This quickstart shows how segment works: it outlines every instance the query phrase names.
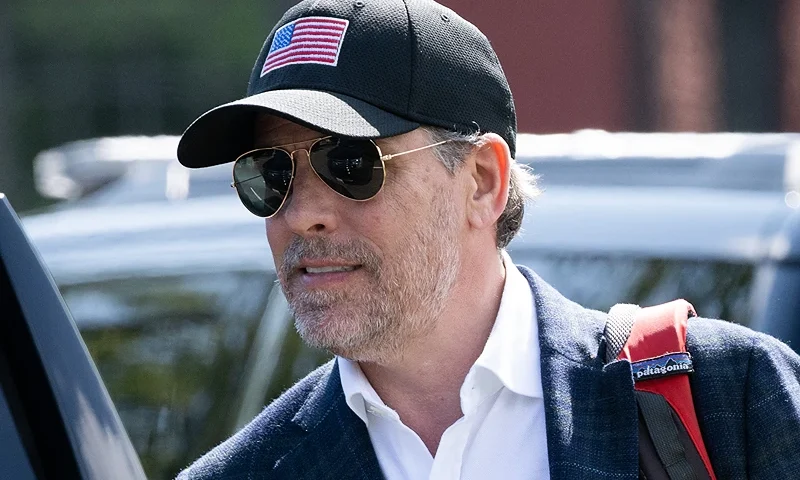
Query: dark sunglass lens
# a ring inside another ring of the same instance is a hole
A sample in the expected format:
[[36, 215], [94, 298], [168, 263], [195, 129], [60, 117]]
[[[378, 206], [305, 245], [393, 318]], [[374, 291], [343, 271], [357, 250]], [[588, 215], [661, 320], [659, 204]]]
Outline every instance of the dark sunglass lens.
[[289, 192], [293, 175], [293, 162], [289, 155], [281, 150], [267, 149], [253, 152], [238, 159], [234, 166], [234, 182], [239, 197], [247, 209], [256, 215], [263, 217], [269, 217], [275, 214], [281, 206]]
[[368, 140], [330, 138], [319, 142], [312, 147], [311, 158], [312, 166], [321, 179], [331, 188], [346, 197], [358, 200], [366, 200], [377, 194], [383, 184], [384, 178], [384, 171], [377, 147]]

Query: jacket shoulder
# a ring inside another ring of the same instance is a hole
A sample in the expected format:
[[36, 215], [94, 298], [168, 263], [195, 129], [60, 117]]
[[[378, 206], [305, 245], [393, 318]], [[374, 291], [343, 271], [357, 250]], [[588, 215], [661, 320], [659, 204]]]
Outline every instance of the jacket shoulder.
[[334, 359], [313, 371], [276, 399], [248, 424], [231, 437], [204, 455], [179, 474], [176, 480], [259, 478], [269, 478], [269, 474], [280, 460], [298, 444], [305, 432], [293, 420], [312, 392], [329, 377], [333, 368]]
[[692, 355], [701, 360], [724, 362], [729, 365], [749, 362], [753, 358], [769, 358], [781, 363], [783, 359], [794, 359], [798, 358], [796, 353], [781, 341], [767, 334], [755, 331], [747, 327], [727, 321], [702, 318], [693, 318], [689, 320], [687, 331], [687, 347]]
[[[719, 478], [740, 478], [746, 471], [749, 478], [793, 478], [800, 467], [800, 459], [794, 452], [800, 441], [800, 357], [785, 344], [768, 335], [754, 331], [742, 326], [717, 320], [690, 319], [687, 335], [687, 347], [692, 356], [695, 371], [690, 378], [699, 421], [712, 463]], [[766, 442], [757, 439], [769, 438]]]
[[688, 324], [687, 333], [687, 348], [692, 356], [695, 371], [693, 381], [700, 384], [701, 395], [705, 393], [727, 397], [731, 406], [735, 403], [739, 411], [746, 404], [745, 397], [753, 381], [759, 383], [759, 377], [768, 378], [790, 370], [800, 361], [800, 357], [785, 344], [775, 338], [763, 333], [754, 331], [744, 326], [725, 321], [700, 318], [691, 318]]

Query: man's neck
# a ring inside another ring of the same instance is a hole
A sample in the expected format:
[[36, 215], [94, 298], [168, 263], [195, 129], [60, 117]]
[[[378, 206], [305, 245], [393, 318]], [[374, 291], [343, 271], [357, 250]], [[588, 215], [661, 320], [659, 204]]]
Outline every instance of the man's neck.
[[481, 265], [471, 265], [470, 271], [475, 274], [463, 276], [455, 286], [442, 315], [437, 322], [434, 330], [407, 347], [401, 356], [391, 361], [380, 363], [360, 362], [361, 369], [383, 402], [398, 413], [404, 424], [416, 432], [433, 455], [444, 431], [461, 416], [460, 389], [468, 372], [482, 352], [496, 319], [504, 287], [505, 271], [501, 260]]

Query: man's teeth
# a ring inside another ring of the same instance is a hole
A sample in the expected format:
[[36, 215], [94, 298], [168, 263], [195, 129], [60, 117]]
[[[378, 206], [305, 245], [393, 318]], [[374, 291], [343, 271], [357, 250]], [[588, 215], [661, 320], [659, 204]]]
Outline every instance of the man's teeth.
[[306, 272], [313, 274], [318, 273], [341, 272], [353, 271], [356, 268], [353, 266], [331, 266], [329, 267], [306, 267]]

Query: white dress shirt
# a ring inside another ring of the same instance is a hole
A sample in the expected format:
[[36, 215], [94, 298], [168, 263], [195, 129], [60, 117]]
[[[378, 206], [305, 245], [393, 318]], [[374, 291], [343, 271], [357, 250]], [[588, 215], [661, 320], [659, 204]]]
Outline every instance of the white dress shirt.
[[365, 423], [381, 469], [388, 480], [453, 479], [475, 480], [492, 479], [550, 479], [549, 473], [537, 322], [530, 286], [507, 254], [503, 252], [506, 277], [497, 318], [483, 351], [469, 371], [460, 390], [462, 417], [444, 431], [435, 456], [431, 455], [419, 436], [402, 422], [396, 412], [384, 404], [366, 378], [357, 363], [338, 357], [342, 385], [347, 404]]

